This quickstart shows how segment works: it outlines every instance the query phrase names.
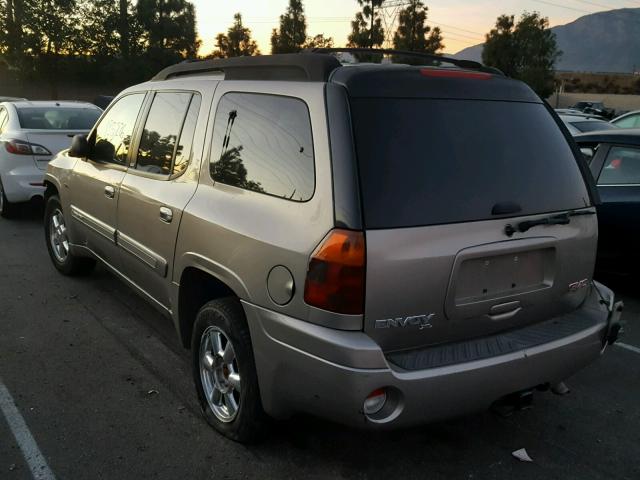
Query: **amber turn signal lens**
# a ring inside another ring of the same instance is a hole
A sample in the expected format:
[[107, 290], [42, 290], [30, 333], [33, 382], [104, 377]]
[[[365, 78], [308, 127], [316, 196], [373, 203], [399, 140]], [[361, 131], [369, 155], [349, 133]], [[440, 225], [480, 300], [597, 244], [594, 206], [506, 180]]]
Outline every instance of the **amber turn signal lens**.
[[310, 259], [306, 280], [304, 298], [306, 303], [312, 306], [337, 313], [346, 314], [362, 314], [364, 310], [365, 272], [366, 255], [364, 234], [360, 232], [336, 229], [331, 231], [316, 249]]

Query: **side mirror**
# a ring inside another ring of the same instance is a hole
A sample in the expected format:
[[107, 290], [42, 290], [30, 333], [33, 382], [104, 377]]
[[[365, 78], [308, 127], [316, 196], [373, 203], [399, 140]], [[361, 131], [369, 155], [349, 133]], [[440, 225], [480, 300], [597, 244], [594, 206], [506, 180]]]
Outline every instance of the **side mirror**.
[[74, 136], [72, 140], [71, 146], [69, 150], [68, 155], [72, 157], [77, 157], [84, 158], [88, 157], [90, 149], [88, 141], [86, 135], [80, 134]]

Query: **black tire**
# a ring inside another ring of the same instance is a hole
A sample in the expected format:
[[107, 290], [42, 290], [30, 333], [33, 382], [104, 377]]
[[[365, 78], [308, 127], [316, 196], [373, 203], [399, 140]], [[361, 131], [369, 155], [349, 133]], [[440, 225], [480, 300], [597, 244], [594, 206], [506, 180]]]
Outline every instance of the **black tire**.
[[15, 217], [17, 213], [17, 209], [18, 205], [14, 203], [9, 202], [5, 194], [1, 179], [0, 179], [0, 216], [6, 219], [16, 218]]
[[[191, 343], [193, 375], [198, 398], [203, 414], [210, 425], [223, 435], [235, 441], [243, 443], [252, 443], [261, 439], [264, 434], [267, 417], [263, 410], [261, 401], [255, 364], [248, 325], [241, 305], [237, 298], [229, 297], [212, 301], [204, 305], [197, 314]], [[200, 358], [201, 348], [201, 341], [206, 331], [211, 333], [212, 329], [223, 333], [232, 344], [241, 380], [241, 390], [237, 393], [240, 399], [237, 412], [232, 420], [224, 421], [220, 420], [213, 411], [209, 402], [206, 397], [202, 379]]]
[[54, 250], [54, 243], [51, 236], [52, 230], [52, 216], [58, 213], [64, 215], [62, 209], [58, 195], [52, 195], [46, 200], [44, 219], [44, 224], [45, 240], [50, 257], [56, 269], [64, 275], [71, 276], [87, 275], [95, 268], [96, 260], [92, 258], [82, 257], [75, 255], [69, 250], [65, 257], [61, 258]]

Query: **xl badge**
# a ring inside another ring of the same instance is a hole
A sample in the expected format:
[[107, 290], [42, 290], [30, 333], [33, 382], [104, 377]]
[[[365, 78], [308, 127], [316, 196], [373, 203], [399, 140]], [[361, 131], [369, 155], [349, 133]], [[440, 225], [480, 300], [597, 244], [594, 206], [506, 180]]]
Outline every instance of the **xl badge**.
[[435, 317], [435, 313], [431, 314], [396, 318], [392, 319], [377, 320], [375, 323], [375, 329], [381, 329], [396, 328], [417, 327], [421, 330], [428, 328], [432, 328], [431, 320]]

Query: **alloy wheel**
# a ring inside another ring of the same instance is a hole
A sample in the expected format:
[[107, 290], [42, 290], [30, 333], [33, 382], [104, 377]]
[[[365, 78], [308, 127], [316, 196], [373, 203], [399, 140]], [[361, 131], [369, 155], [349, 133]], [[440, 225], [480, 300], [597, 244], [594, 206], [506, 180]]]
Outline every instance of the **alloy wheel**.
[[233, 345], [227, 335], [221, 330], [214, 326], [210, 326], [204, 332], [201, 338], [199, 356], [200, 374], [203, 390], [209, 406], [218, 420], [225, 423], [233, 421], [237, 415], [240, 407], [241, 378]]
[[58, 262], [64, 263], [68, 257], [69, 253], [69, 242], [64, 217], [62, 211], [57, 207], [53, 212], [50, 218], [49, 231], [50, 243], [55, 257]]

